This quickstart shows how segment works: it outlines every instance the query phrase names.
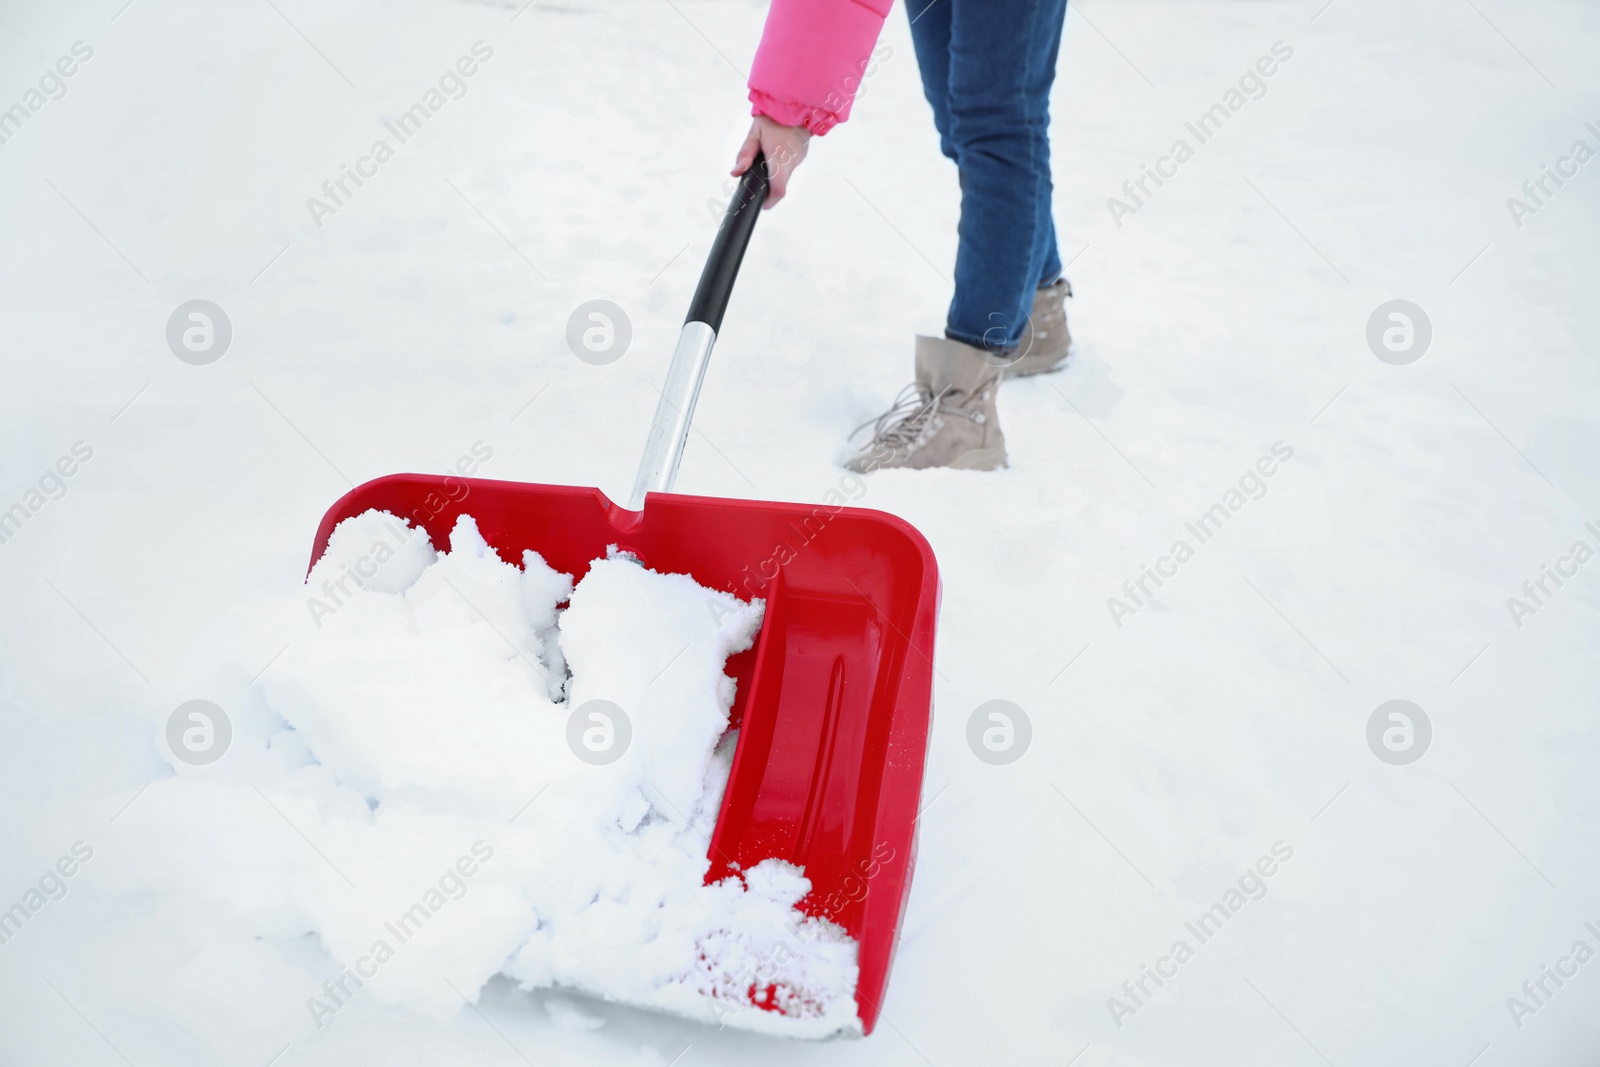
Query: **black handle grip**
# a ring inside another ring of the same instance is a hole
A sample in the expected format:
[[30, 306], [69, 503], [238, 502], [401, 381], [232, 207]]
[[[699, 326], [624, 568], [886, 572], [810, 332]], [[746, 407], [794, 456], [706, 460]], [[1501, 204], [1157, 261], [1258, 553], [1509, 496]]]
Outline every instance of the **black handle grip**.
[[763, 154], [758, 152], [752, 165], [742, 176], [724, 215], [684, 322], [703, 322], [718, 333], [746, 249], [767, 196], [770, 185], [767, 163]]

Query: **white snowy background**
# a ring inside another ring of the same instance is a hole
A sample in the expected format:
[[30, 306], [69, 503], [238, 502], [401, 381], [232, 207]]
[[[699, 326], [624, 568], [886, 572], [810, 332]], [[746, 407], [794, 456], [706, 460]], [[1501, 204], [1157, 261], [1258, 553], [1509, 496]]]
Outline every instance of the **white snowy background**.
[[[159, 895], [127, 893], [143, 787], [174, 772], [159, 726], [191, 692], [185, 663], [239, 604], [297, 588], [320, 514], [352, 484], [395, 470], [443, 471], [487, 441], [486, 477], [590, 485], [624, 496], [746, 119], [742, 83], [765, 13], [758, 0], [339, 0], [36, 2], [0, 6], [0, 109], [14, 105], [79, 40], [94, 54], [0, 151], [0, 510], [16, 505], [79, 440], [94, 454], [0, 551], [0, 908], [11, 906], [79, 839], [96, 854], [0, 953], [0, 1064], [165, 1065], [716, 1063], [1398, 1065], [1592, 1064], [1600, 1054], [1600, 962], [1590, 961], [1520, 1021], [1506, 1004], [1600, 922], [1600, 561], [1591, 560], [1518, 626], [1506, 602], [1600, 523], [1596, 359], [1600, 162], [1589, 162], [1517, 226], [1506, 203], [1582, 140], [1600, 149], [1600, 12], [1585, 3], [1490, 0], [1092, 0], [1069, 13], [1053, 106], [1057, 211], [1079, 352], [1066, 374], [1007, 384], [1000, 403], [1012, 464], [1003, 474], [881, 472], [861, 504], [906, 516], [933, 542], [944, 578], [935, 714], [916, 879], [880, 1028], [863, 1042], [796, 1044], [493, 983], [446, 1023], [357, 1000], [319, 1031], [305, 1009], [330, 961], [267, 951], [237, 918], [249, 890], [221, 855]], [[939, 155], [899, 8], [853, 120], [815, 144], [787, 203], [761, 221], [719, 343], [678, 487], [686, 492], [812, 502], [837, 485], [840, 439], [909, 380], [912, 334], [941, 327], [955, 245], [956, 174]], [[335, 215], [314, 224], [305, 203], [480, 39], [494, 58]], [[1279, 440], [1295, 455], [1136, 615], [1114, 622], [1106, 605]], [[1197, 155], [1120, 227], [1106, 205], [1279, 40], [1294, 55]], [[1108, 1005], [1279, 840], [1294, 858], [1120, 1027]], [[634, 336], [621, 361], [593, 367], [566, 350], [568, 316], [596, 297], [625, 308]], [[967, 718], [991, 698], [1025, 708], [1034, 733], [1023, 759], [991, 767], [967, 748]], [[208, 367], [180, 362], [164, 338], [174, 308], [203, 297], [232, 320], [232, 346]], [[1388, 699], [1416, 701], [1434, 728], [1422, 760], [1392, 767], [1367, 747], [1367, 719]], [[1367, 347], [1368, 316], [1392, 298], [1422, 306], [1433, 336], [1420, 361], [1390, 366]], [[265, 806], [235, 827], [242, 852], [311, 848]], [[255, 662], [294, 653], [264, 636]], [[138, 865], [169, 862], [145, 839]]]

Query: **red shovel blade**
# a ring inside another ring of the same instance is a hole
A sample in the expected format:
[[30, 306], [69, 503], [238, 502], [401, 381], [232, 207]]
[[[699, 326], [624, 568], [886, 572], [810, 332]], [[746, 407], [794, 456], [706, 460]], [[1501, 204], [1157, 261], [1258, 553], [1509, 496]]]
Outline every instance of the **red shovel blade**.
[[[336, 502], [320, 523], [311, 559], [316, 562], [338, 522], [371, 509], [386, 510], [423, 528], [436, 546], [444, 546], [459, 515], [470, 514], [502, 559], [520, 566], [523, 550], [536, 550], [551, 566], [580, 578], [613, 544], [657, 571], [689, 574], [702, 584], [768, 603], [757, 647], [730, 659], [727, 670], [738, 682], [731, 720], [740, 730], [728, 784], [710, 845], [708, 883], [774, 857], [803, 867], [813, 886], [800, 909], [839, 924], [859, 942], [858, 1016], [870, 1034], [885, 990], [914, 864], [917, 814], [931, 718], [932, 660], [939, 592], [937, 565], [927, 541], [905, 521], [880, 512], [831, 506], [755, 502], [652, 493], [640, 513], [620, 508], [595, 489], [418, 475], [392, 475], [360, 485]], [[752, 989], [752, 1002], [771, 1011], [772, 997]]]

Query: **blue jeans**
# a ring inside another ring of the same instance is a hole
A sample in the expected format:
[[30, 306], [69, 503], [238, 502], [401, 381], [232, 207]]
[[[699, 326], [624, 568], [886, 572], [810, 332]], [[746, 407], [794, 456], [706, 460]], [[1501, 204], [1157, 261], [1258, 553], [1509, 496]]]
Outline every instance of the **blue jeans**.
[[999, 352], [1017, 346], [1037, 288], [1054, 282], [1062, 272], [1051, 211], [1052, 186], [1048, 138], [1048, 98], [1054, 76], [1067, 0], [906, 0], [912, 36], [925, 93], [931, 105], [943, 153], [957, 164], [962, 193], [954, 296], [948, 312], [946, 337]]

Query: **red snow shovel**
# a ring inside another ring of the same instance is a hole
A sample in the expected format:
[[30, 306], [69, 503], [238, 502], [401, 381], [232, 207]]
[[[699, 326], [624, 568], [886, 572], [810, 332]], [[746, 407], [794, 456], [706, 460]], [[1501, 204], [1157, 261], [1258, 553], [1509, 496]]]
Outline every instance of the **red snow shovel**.
[[[519, 566], [524, 549], [536, 550], [551, 566], [580, 578], [613, 544], [657, 571], [687, 573], [704, 585], [767, 601], [757, 646], [728, 660], [737, 684], [731, 719], [739, 732], [731, 773], [710, 844], [708, 884], [773, 857], [803, 867], [813, 887], [800, 909], [839, 924], [860, 943], [857, 1014], [869, 1034], [879, 1015], [914, 865], [918, 806], [931, 717], [932, 661], [940, 586], [935, 559], [927, 541], [907, 522], [882, 512], [837, 506], [731, 500], [671, 493], [697, 396], [736, 276], [769, 186], [765, 161], [759, 155], [728, 206], [680, 334], [628, 508], [613, 503], [597, 489], [402, 473], [367, 482], [340, 498], [321, 520], [311, 557], [315, 564], [337, 523], [373, 508], [388, 511], [422, 526], [436, 546], [444, 546], [459, 515], [470, 514], [502, 559]], [[753, 1006], [782, 1013], [782, 991], [756, 977], [747, 991]]]

